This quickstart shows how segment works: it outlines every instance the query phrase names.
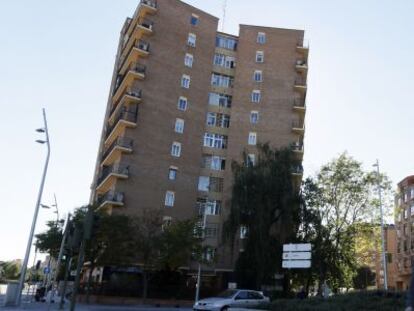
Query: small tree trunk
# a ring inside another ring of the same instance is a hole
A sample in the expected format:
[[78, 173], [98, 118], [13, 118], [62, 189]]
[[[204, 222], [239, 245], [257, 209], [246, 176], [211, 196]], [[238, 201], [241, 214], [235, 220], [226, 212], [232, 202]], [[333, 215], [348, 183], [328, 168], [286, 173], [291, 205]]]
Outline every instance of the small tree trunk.
[[92, 277], [93, 271], [95, 267], [93, 264], [92, 264], [89, 271], [88, 275], [88, 279], [86, 293], [86, 303], [89, 304], [90, 294], [90, 289], [92, 282]]

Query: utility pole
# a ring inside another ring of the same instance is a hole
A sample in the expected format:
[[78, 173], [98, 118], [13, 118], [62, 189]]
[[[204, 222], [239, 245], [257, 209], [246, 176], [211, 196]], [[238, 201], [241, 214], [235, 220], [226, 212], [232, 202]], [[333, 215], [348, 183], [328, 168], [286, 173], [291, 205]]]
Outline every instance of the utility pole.
[[21, 302], [22, 291], [24, 287], [25, 278], [27, 270], [27, 266], [29, 258], [35, 230], [42, 196], [50, 157], [50, 143], [46, 115], [45, 108], [43, 111], [44, 127], [35, 130], [40, 133], [45, 133], [45, 140], [36, 140], [36, 142], [47, 145], [47, 154], [40, 186], [38, 196], [35, 207], [35, 210], [33, 218], [26, 250], [25, 256], [22, 265], [18, 287], [16, 301], [15, 305], [19, 306]]
[[382, 200], [381, 185], [380, 174], [379, 165], [379, 161], [377, 160], [375, 165], [373, 166], [377, 168], [377, 182], [379, 201], [380, 208], [381, 228], [381, 234], [382, 260], [384, 275], [384, 290], [388, 290], [387, 268], [386, 256], [385, 245], [385, 237], [384, 224], [383, 213]]
[[[196, 285], [196, 289], [195, 302], [198, 302], [199, 300], [199, 296], [201, 284], [201, 264], [199, 261], [198, 268], [197, 281]], [[206, 215], [206, 209], [204, 206], [203, 213], [203, 218], [202, 231], [203, 236], [206, 228], [207, 213]]]

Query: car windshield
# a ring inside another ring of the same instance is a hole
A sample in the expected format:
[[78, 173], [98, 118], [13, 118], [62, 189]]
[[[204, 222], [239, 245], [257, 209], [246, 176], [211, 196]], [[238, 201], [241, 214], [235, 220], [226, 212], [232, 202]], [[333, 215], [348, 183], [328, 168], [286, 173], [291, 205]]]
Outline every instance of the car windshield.
[[236, 294], [237, 292], [237, 290], [227, 290], [223, 292], [218, 295], [217, 296], [217, 297], [222, 298], [230, 298]]

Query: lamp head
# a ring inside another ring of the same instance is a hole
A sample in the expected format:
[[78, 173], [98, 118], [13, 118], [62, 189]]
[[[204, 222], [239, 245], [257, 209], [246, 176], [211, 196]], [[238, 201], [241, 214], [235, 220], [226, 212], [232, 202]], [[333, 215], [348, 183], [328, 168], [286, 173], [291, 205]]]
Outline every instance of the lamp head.
[[42, 204], [40, 204], [42, 208], [46, 209], [50, 209], [50, 206]]
[[36, 140], [37, 143], [44, 144], [47, 142], [43, 140]]
[[35, 130], [40, 133], [45, 133], [45, 129], [43, 128], [39, 128]]

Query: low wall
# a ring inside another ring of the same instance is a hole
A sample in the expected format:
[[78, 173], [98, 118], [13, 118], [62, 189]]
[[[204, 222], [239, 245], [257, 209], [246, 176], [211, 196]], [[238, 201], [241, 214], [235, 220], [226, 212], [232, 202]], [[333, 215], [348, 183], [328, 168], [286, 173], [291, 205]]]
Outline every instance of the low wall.
[[[164, 307], [174, 307], [178, 306], [183, 307], [192, 307], [194, 302], [186, 300], [169, 300], [149, 299], [143, 300], [139, 298], [117, 297], [105, 296], [101, 296], [91, 295], [88, 302], [92, 303], [110, 305], [139, 305], [143, 304]], [[85, 295], [78, 295], [78, 302], [85, 302]]]

